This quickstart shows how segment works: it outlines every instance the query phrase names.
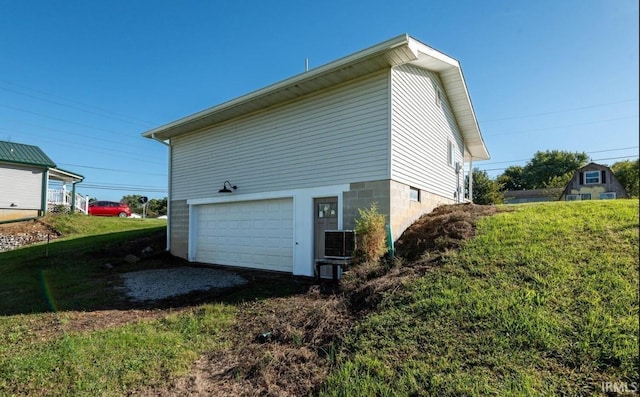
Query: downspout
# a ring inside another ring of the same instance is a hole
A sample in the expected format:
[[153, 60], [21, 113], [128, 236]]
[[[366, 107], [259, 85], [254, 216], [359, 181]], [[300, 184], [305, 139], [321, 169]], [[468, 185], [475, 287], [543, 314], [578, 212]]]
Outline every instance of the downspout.
[[171, 186], [172, 176], [171, 171], [172, 169], [171, 164], [171, 160], [172, 152], [170, 143], [168, 143], [156, 137], [154, 132], [151, 136], [152, 139], [168, 147], [168, 185], [167, 208], [167, 232], [166, 251], [170, 252], [171, 246], [171, 227], [172, 217], [170, 216], [171, 202]]
[[471, 203], [473, 203], [473, 159], [474, 158], [470, 157], [469, 164], [469, 187], [468, 185], [469, 196], [468, 198]]
[[47, 212], [48, 202], [48, 186], [49, 170], [47, 167], [43, 173], [42, 187], [41, 204], [41, 216], [45, 216]]

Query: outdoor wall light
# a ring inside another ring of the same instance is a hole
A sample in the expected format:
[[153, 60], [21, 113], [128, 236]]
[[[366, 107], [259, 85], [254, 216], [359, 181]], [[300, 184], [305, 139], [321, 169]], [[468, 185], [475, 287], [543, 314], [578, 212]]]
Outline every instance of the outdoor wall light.
[[[231, 193], [238, 188], [236, 187], [238, 186], [232, 185], [228, 180], [223, 183], [223, 188], [218, 191], [220, 193]], [[231, 190], [232, 189], [234, 190]]]

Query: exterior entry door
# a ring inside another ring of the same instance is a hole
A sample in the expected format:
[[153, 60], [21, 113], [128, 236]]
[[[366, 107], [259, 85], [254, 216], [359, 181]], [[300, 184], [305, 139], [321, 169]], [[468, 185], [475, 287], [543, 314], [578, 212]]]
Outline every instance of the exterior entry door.
[[314, 222], [315, 258], [320, 259], [325, 256], [324, 247], [325, 247], [324, 234], [325, 230], [338, 230], [338, 197], [329, 197], [327, 198], [318, 198], [314, 199]]

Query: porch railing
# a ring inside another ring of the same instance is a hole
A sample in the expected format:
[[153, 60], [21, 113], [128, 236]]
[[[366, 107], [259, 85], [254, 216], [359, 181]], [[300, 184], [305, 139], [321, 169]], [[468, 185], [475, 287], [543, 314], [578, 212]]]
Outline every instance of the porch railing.
[[[72, 202], [72, 193], [70, 192], [59, 189], [48, 189], [47, 195], [48, 211], [53, 212], [61, 212], [59, 210], [70, 211]], [[76, 212], [87, 214], [88, 208], [88, 197], [85, 197], [79, 194], [75, 194], [75, 206]]]

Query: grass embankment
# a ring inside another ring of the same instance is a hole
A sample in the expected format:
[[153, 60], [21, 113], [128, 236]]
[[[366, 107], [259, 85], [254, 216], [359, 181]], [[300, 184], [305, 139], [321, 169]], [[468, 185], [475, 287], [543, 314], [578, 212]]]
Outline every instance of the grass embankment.
[[417, 281], [386, 296], [376, 311], [365, 318], [348, 338], [322, 394], [337, 396], [370, 395], [432, 395], [445, 396], [474, 395], [587, 395], [603, 393], [603, 382], [625, 382], [629, 390], [640, 386], [638, 375], [638, 200], [601, 202], [555, 203], [506, 207], [510, 211], [480, 220], [476, 236], [459, 251], [445, 253], [441, 267], [427, 273]]

